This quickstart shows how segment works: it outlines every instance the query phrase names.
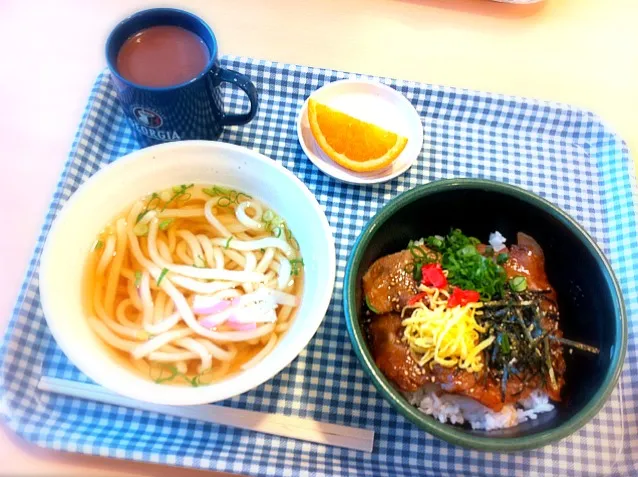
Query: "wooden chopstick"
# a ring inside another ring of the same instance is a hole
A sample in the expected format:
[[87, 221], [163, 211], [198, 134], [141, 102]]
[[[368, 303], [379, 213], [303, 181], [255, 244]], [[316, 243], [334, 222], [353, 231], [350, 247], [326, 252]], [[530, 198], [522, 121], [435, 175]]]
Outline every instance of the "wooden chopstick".
[[331, 446], [342, 447], [372, 453], [374, 437], [374, 431], [315, 421], [310, 419], [238, 409], [215, 405], [178, 406], [158, 405], [130, 399], [111, 392], [100, 386], [44, 376], [38, 383], [38, 390], [89, 400], [174, 416], [255, 431], [278, 436], [292, 438]]

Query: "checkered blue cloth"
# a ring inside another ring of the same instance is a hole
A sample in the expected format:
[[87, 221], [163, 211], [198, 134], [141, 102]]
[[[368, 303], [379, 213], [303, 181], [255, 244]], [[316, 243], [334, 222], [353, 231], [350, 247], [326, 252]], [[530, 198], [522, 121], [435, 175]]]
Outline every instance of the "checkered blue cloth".
[[[326, 82], [361, 76], [342, 72], [227, 56], [222, 65], [249, 75], [259, 87], [260, 105], [257, 117], [248, 126], [227, 128], [220, 140], [253, 148], [281, 163], [304, 181], [324, 208], [336, 237], [338, 271], [335, 293], [323, 325], [302, 354], [280, 374], [257, 389], [222, 403], [227, 406], [308, 417], [323, 421], [371, 429], [377, 432], [373, 454], [331, 447], [39, 392], [35, 387], [42, 375], [81, 381], [88, 380], [63, 356], [46, 327], [38, 297], [38, 265], [42, 246], [53, 218], [76, 188], [101, 167], [140, 147], [119, 108], [107, 72], [98, 76], [68, 161], [64, 168], [2, 346], [0, 386], [1, 411], [9, 425], [25, 439], [45, 447], [74, 452], [262, 476], [321, 475], [409, 476], [416, 475], [512, 476], [541, 475], [638, 475], [638, 339], [638, 254], [633, 169], [625, 144], [595, 115], [564, 105], [383, 78], [374, 78], [403, 93], [422, 115], [426, 140], [418, 163], [402, 176], [385, 184], [362, 186], [343, 184], [323, 174], [304, 156], [297, 139], [295, 117], [306, 97]], [[387, 200], [419, 184], [442, 178], [470, 176], [510, 182], [542, 195], [574, 216], [606, 250], [621, 283], [630, 319], [630, 340], [627, 358], [620, 384], [599, 414], [587, 426], [562, 442], [534, 451], [510, 454], [479, 452], [452, 446], [423, 432], [394, 411], [377, 392], [360, 367], [348, 339], [342, 311], [342, 282], [348, 252], [365, 223]], [[226, 107], [239, 110], [247, 106], [240, 92], [225, 89]]]

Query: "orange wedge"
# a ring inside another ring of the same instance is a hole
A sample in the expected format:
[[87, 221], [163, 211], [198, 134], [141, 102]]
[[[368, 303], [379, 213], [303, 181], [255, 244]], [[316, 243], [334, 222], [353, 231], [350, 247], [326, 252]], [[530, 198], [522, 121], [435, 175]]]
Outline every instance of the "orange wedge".
[[366, 172], [379, 170], [388, 166], [396, 159], [406, 146], [408, 139], [378, 126], [358, 119], [309, 98], [308, 109], [308, 118], [311, 130], [315, 139], [323, 151], [333, 160], [347, 169], [358, 172]]

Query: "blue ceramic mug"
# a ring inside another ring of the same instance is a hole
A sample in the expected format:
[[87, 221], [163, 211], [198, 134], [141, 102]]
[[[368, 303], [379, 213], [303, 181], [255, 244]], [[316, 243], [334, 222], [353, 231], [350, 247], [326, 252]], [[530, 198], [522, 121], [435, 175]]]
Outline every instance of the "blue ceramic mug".
[[[166, 8], [156, 8], [135, 13], [118, 24], [108, 38], [106, 45], [106, 56], [112, 79], [124, 112], [143, 145], [151, 145], [168, 141], [195, 139], [215, 140], [219, 137], [224, 126], [247, 124], [256, 115], [258, 102], [256, 88], [247, 76], [219, 66], [217, 41], [210, 27], [197, 16], [181, 10]], [[209, 50], [209, 62], [200, 73], [188, 81], [168, 87], [152, 87], [136, 84], [123, 77], [116, 68], [118, 52], [129, 37], [143, 30], [154, 26], [177, 26], [192, 32], [202, 40]], [[243, 90], [251, 103], [249, 111], [242, 114], [228, 114], [224, 112], [220, 86], [224, 81]]]

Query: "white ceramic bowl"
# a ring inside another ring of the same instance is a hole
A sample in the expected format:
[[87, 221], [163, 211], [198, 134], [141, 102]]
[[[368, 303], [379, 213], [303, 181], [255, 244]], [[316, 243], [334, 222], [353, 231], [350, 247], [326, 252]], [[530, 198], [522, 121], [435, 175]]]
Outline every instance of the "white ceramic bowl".
[[[98, 384], [127, 397], [159, 404], [190, 405], [214, 402], [235, 396], [258, 386], [274, 376], [300, 354], [321, 324], [332, 295], [335, 277], [335, 252], [334, 241], [328, 221], [313, 195], [291, 172], [265, 156], [242, 147], [207, 141], [186, 141], [161, 145], [140, 150], [121, 158], [98, 172], [76, 191], [57, 217], [48, 235], [40, 264], [40, 291], [42, 307], [49, 327], [60, 348], [79, 369]], [[85, 264], [97, 234], [113, 218], [138, 198], [153, 191], [179, 184], [192, 182], [226, 185], [251, 194], [267, 203], [287, 221], [299, 242], [305, 265], [304, 288], [302, 301], [292, 326], [282, 340], [262, 362], [221, 382], [196, 388], [160, 385], [140, 377], [114, 359], [105, 346], [88, 326], [81, 289]]]

